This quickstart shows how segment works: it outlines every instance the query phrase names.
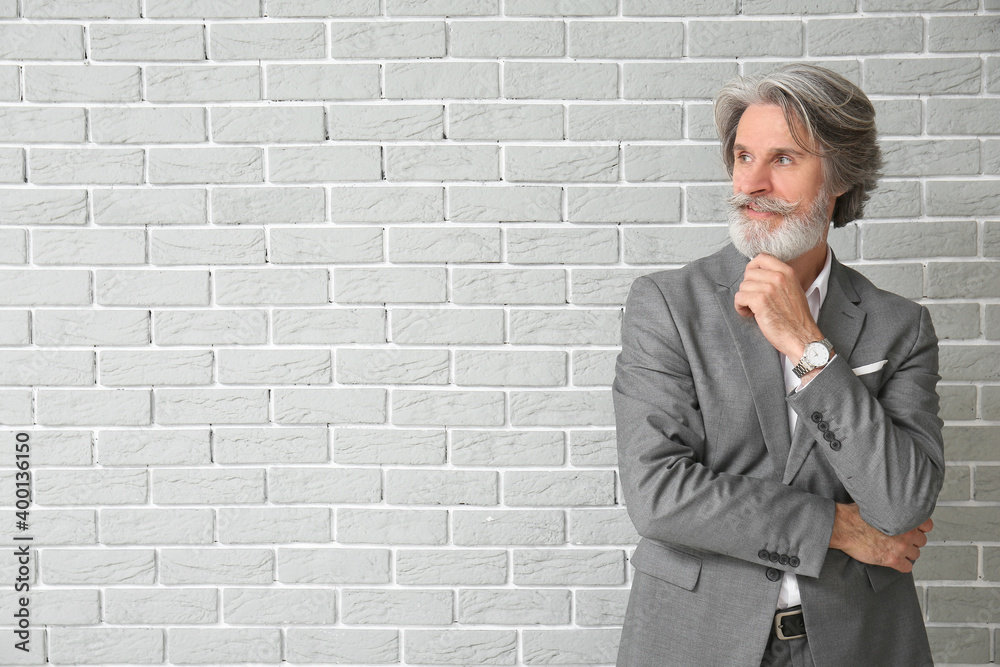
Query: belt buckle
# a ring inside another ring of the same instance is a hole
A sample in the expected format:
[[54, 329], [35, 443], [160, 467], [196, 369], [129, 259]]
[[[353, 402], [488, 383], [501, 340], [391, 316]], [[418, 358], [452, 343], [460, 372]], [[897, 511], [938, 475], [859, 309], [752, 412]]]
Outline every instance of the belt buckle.
[[803, 615], [801, 609], [800, 610], [779, 612], [775, 614], [774, 623], [775, 634], [778, 639], [783, 640], [790, 640], [807, 636], [805, 632], [794, 635], [786, 635], [783, 630], [782, 626], [782, 622], [784, 618], [798, 615], [799, 616]]

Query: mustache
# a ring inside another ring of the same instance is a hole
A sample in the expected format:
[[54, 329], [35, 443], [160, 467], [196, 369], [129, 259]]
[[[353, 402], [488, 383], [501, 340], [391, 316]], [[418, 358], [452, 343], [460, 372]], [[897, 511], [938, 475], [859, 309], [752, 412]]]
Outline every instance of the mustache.
[[789, 202], [780, 198], [763, 195], [754, 197], [743, 193], [735, 193], [727, 198], [727, 203], [732, 210], [739, 210], [752, 204], [756, 210], [774, 213], [781, 215], [789, 215], [795, 212], [798, 206], [798, 202]]

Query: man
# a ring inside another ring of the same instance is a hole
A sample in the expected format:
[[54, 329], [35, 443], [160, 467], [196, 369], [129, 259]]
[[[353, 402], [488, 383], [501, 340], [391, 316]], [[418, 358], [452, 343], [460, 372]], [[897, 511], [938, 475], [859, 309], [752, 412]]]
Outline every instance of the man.
[[927, 309], [879, 289], [834, 258], [827, 244], [828, 230], [860, 217], [881, 165], [872, 105], [859, 88], [827, 69], [797, 64], [762, 79], [741, 79], [727, 85], [716, 98], [716, 120], [733, 186], [730, 221], [731, 245], [682, 269], [639, 278], [629, 294], [614, 387], [621, 480], [630, 515], [642, 538], [631, 561], [636, 569], [619, 652], [618, 667], [794, 665], [798, 667], [911, 667], [933, 664], [910, 571], [926, 541], [944, 467], [937, 395], [937, 342]]

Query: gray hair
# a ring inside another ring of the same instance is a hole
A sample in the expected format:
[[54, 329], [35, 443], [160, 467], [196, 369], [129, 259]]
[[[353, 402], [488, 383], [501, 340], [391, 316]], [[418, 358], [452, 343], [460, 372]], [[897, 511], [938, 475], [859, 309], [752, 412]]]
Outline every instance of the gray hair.
[[[733, 149], [738, 123], [747, 107], [755, 104], [774, 105], [782, 109], [794, 139], [800, 146], [822, 157], [827, 187], [832, 192], [845, 192], [837, 198], [833, 214], [834, 227], [840, 227], [863, 216], [864, 205], [877, 183], [883, 162], [877, 140], [874, 107], [861, 89], [843, 77], [825, 68], [806, 64], [794, 64], [783, 67], [767, 77], [737, 78], [722, 88], [715, 98], [715, 122], [722, 144], [723, 159], [731, 177], [735, 166]], [[805, 131], [805, 137], [800, 136], [795, 118]], [[819, 152], [808, 149], [814, 143], [821, 148]]]

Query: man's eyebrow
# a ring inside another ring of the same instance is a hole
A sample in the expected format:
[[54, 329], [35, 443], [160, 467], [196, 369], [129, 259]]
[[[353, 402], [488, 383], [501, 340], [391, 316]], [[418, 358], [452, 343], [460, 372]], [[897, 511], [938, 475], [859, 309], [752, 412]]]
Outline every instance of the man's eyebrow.
[[[804, 150], [790, 147], [778, 147], [770, 150], [770, 154], [787, 154], [795, 156], [802, 156], [806, 154]], [[737, 143], [733, 145], [733, 151], [741, 151], [748, 150], [746, 146]]]

